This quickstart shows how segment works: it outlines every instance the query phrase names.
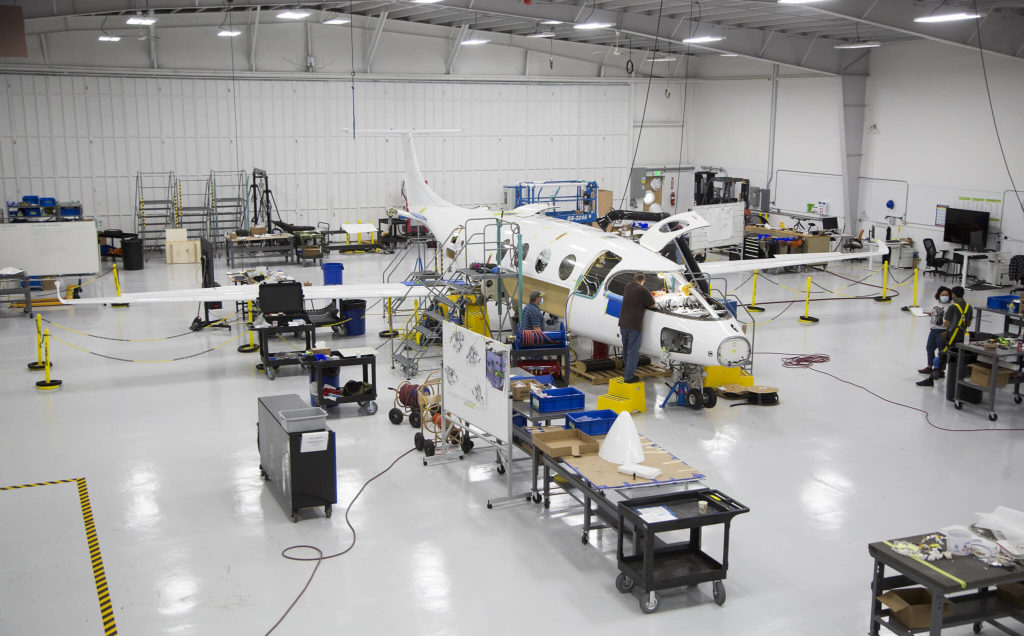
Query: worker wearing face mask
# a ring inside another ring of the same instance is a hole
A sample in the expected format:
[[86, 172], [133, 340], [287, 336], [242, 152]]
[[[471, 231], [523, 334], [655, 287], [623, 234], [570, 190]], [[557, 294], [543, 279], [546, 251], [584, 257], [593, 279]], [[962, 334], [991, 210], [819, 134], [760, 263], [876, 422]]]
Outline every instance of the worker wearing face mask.
[[540, 330], [543, 326], [543, 313], [539, 306], [542, 300], [540, 291], [534, 290], [529, 294], [529, 303], [525, 305], [521, 313], [519, 324], [520, 330]]
[[918, 370], [922, 374], [932, 374], [935, 358], [937, 351], [942, 345], [942, 336], [945, 328], [944, 323], [946, 309], [951, 299], [951, 291], [948, 287], [940, 286], [934, 296], [939, 303], [933, 306], [930, 316], [930, 328], [926, 344], [927, 360], [926, 366]]

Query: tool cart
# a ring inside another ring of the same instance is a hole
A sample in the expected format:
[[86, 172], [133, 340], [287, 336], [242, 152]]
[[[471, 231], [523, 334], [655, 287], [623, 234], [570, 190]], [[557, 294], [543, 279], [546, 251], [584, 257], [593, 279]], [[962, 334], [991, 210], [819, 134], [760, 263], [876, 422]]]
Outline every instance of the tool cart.
[[[262, 314], [259, 323], [253, 323], [249, 328], [257, 333], [259, 339], [261, 362], [256, 368], [265, 372], [268, 379], [274, 380], [279, 366], [300, 365], [305, 351], [314, 348], [316, 326], [310, 319], [304, 308], [304, 301], [301, 283], [295, 282], [264, 283], [259, 286], [258, 303]], [[271, 337], [280, 335], [290, 333], [297, 337], [304, 337], [305, 343], [302, 349], [292, 347], [293, 351], [272, 352], [269, 345]]]
[[[357, 403], [367, 415], [373, 415], [378, 411], [376, 381], [376, 359], [374, 354], [363, 352], [344, 352], [335, 350], [327, 354], [302, 354], [301, 365], [310, 372], [310, 385], [311, 401], [321, 408], [330, 408], [347, 403]], [[341, 371], [342, 367], [360, 367], [362, 380], [355, 379], [341, 383]]]
[[332, 517], [332, 507], [337, 501], [335, 434], [326, 424], [326, 413], [321, 408], [309, 408], [298, 395], [286, 395], [258, 397], [258, 418], [257, 425], [261, 475], [293, 522], [298, 521], [298, 512], [303, 509], [323, 506], [326, 517]]
[[[718, 605], [724, 604], [726, 597], [724, 582], [728, 568], [728, 555], [731, 519], [739, 514], [749, 512], [748, 508], [717, 490], [700, 489], [631, 499], [618, 503], [618, 568], [620, 572], [616, 580], [616, 589], [626, 594], [638, 585], [643, 593], [638, 602], [643, 613], [653, 613], [659, 604], [655, 591], [713, 581], [713, 598]], [[702, 550], [702, 528], [718, 524], [724, 524], [722, 562], [718, 561]], [[688, 539], [684, 542], [666, 534], [689, 529]], [[627, 554], [626, 533], [632, 536], [631, 554]]]

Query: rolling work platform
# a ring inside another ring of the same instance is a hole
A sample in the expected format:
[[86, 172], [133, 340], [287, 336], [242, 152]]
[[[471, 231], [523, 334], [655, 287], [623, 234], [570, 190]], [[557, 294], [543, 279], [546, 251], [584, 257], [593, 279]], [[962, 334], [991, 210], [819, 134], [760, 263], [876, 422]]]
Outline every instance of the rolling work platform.
[[173, 172], [162, 172], [158, 173], [138, 172], [136, 178], [135, 213], [135, 231], [143, 243], [144, 250], [162, 247], [166, 229], [175, 228], [177, 202], [176, 187], [176, 180]]

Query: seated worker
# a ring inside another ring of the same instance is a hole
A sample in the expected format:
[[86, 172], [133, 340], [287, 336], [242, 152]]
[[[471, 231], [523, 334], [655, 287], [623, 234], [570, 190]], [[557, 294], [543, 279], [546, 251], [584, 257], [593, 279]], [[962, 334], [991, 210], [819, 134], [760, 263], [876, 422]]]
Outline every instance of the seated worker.
[[964, 297], [965, 291], [962, 286], [956, 286], [951, 289], [952, 302], [946, 311], [943, 326], [944, 330], [940, 340], [942, 344], [939, 367], [928, 377], [916, 383], [919, 386], [934, 386], [934, 380], [943, 378], [949, 350], [964, 341], [964, 336], [970, 326], [973, 315], [973, 309]]
[[521, 330], [542, 330], [543, 326], [543, 313], [539, 306], [542, 302], [540, 290], [533, 290], [529, 295], [529, 302], [522, 310], [519, 321], [519, 326]]

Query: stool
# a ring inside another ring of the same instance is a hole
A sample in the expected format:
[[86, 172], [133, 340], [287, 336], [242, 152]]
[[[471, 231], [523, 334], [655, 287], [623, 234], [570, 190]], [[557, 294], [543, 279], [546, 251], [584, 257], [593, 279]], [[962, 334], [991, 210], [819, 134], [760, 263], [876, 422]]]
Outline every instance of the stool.
[[616, 377], [609, 380], [609, 393], [598, 397], [597, 409], [609, 409], [619, 413], [624, 411], [641, 412], [646, 412], [645, 386], [643, 382], [625, 383], [622, 377]]

